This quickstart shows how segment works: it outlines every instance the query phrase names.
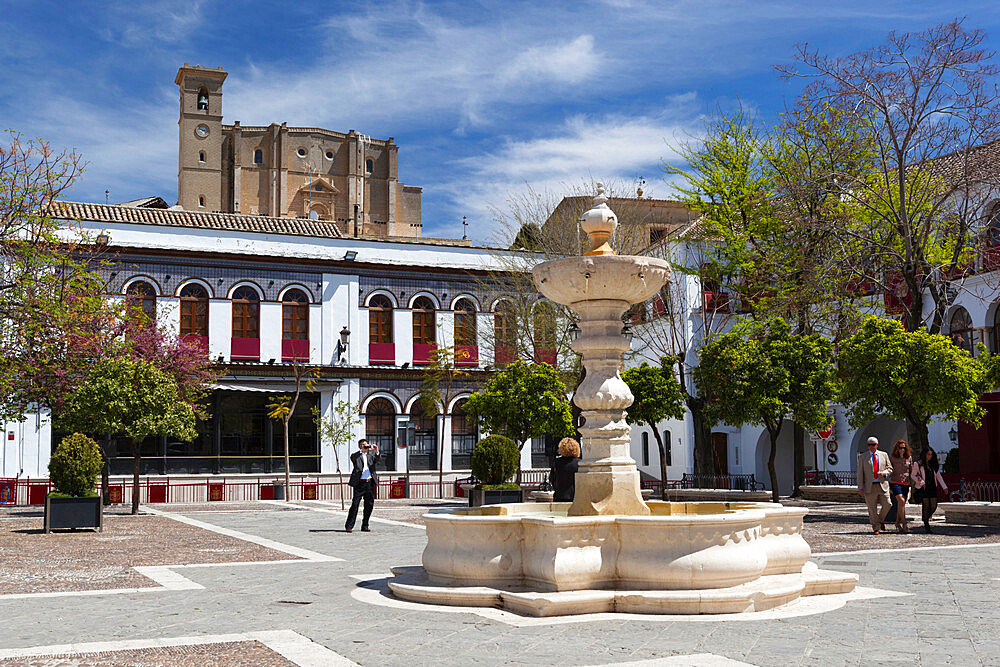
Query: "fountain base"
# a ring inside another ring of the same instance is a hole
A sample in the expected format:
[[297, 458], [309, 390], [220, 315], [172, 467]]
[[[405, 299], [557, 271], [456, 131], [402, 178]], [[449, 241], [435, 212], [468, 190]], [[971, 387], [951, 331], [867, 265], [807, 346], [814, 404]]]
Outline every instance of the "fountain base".
[[422, 557], [423, 568], [401, 568], [388, 584], [396, 596], [411, 601], [446, 605], [502, 607], [514, 612], [538, 616], [616, 611], [673, 614], [727, 613], [771, 609], [803, 596], [853, 591], [858, 579], [855, 574], [821, 571], [809, 562], [811, 551], [801, 534], [805, 509], [783, 507], [772, 503], [678, 502], [650, 501], [644, 505], [650, 515], [610, 515], [572, 516], [570, 503], [528, 503], [488, 506], [446, 514], [425, 514], [428, 542]]

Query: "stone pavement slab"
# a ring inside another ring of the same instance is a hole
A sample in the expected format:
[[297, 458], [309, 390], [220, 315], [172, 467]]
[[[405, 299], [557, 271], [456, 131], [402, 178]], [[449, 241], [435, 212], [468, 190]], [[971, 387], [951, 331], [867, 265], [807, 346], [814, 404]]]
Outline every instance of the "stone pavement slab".
[[[484, 664], [592, 665], [630, 663], [679, 656], [710, 655], [754, 665], [995, 664], [1000, 633], [1000, 586], [993, 564], [1000, 555], [1000, 545], [985, 543], [968, 548], [893, 549], [824, 555], [814, 559], [820, 567], [859, 573], [861, 587], [892, 590], [906, 595], [850, 601], [831, 612], [766, 620], [668, 619], [603, 617], [520, 626], [457, 609], [447, 613], [366, 603], [353, 594], [370, 579], [387, 576], [390, 566], [419, 564], [426, 537], [423, 528], [404, 521], [373, 519], [372, 533], [343, 533], [343, 515], [336, 508], [286, 509], [279, 511], [199, 511], [197, 521], [338, 558], [343, 561], [259, 564], [184, 569], [184, 576], [204, 587], [198, 590], [146, 592], [91, 597], [0, 601], [0, 616], [13, 620], [0, 635], [0, 650], [74, 642], [139, 639], [288, 630], [361, 665]], [[889, 639], [899, 628], [906, 640]]]

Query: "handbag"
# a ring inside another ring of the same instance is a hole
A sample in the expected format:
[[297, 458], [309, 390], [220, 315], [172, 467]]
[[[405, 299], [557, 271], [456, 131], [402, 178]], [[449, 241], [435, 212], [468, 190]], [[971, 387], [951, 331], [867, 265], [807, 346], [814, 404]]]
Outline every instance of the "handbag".
[[912, 463], [911, 477], [913, 481], [913, 485], [915, 489], [922, 489], [925, 485], [925, 481], [923, 467], [918, 463]]

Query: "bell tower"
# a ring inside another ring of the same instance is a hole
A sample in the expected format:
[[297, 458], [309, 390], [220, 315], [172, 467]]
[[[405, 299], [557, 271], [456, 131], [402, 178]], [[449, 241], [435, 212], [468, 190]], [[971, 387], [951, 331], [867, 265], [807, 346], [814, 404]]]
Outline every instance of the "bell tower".
[[208, 68], [186, 63], [178, 70], [175, 80], [180, 92], [178, 202], [183, 209], [209, 212], [226, 210], [223, 200], [223, 176], [222, 85], [228, 74], [220, 68]]

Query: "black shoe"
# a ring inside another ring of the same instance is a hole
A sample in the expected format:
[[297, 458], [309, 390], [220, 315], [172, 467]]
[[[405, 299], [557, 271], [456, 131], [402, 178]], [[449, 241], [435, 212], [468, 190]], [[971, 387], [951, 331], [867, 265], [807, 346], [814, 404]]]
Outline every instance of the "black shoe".
[[931, 529], [929, 525], [925, 524], [925, 532], [929, 534], [932, 533]]
[[368, 527], [362, 527], [361, 530], [363, 532], [370, 532], [370, 528]]
[[353, 529], [351, 528], [345, 528], [345, 532], [350, 533], [351, 533]]

